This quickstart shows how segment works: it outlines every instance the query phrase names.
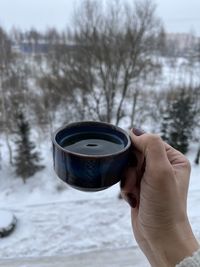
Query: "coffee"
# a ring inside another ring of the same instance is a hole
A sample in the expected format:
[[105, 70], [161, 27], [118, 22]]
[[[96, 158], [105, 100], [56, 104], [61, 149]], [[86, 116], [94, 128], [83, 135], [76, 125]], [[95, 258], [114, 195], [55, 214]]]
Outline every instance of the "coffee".
[[108, 134], [102, 134], [100, 138], [98, 133], [85, 133], [83, 134], [75, 134], [64, 140], [63, 144], [62, 142], [62, 147], [67, 150], [73, 152], [81, 154], [90, 155], [105, 155], [119, 152], [120, 151], [124, 148], [124, 145], [121, 140], [112, 136]]

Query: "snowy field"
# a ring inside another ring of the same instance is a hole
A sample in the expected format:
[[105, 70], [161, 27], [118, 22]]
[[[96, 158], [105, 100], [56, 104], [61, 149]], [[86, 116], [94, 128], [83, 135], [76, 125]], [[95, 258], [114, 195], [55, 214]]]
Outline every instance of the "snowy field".
[[[52, 168], [52, 158], [50, 145], [42, 144], [41, 147], [44, 152], [44, 162], [47, 166], [42, 172], [38, 173], [24, 184], [20, 178], [14, 177], [13, 172], [9, 166], [2, 166], [0, 173], [0, 210], [10, 210], [16, 215], [18, 222], [16, 229], [9, 237], [0, 239], [0, 259], [17, 258], [21, 258], [57, 256], [72, 256], [81, 253], [98, 253], [98, 251], [111, 251], [110, 255], [113, 257], [113, 251], [119, 251], [132, 250], [140, 258], [141, 265], [137, 262], [132, 262], [132, 266], [148, 266], [144, 257], [138, 250], [136, 242], [133, 237], [130, 221], [130, 211], [128, 205], [122, 200], [118, 200], [119, 185], [116, 185], [107, 190], [95, 193], [87, 193], [78, 191], [66, 186], [56, 178]], [[193, 145], [188, 156], [192, 164], [192, 170], [189, 194], [188, 210], [191, 223], [197, 237], [200, 238], [200, 176], [200, 167], [193, 164], [195, 154], [197, 147]]]

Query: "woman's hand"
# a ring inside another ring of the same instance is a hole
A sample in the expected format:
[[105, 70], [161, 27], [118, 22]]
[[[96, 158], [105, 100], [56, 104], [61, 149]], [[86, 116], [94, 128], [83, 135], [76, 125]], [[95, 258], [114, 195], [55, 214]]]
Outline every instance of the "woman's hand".
[[187, 215], [187, 195], [189, 183], [190, 171], [190, 164], [186, 157], [163, 141], [159, 136], [150, 134], [144, 134], [140, 136], [130, 133], [138, 163], [136, 167], [130, 167], [127, 171], [125, 178], [121, 183], [122, 195], [132, 208], [131, 211], [132, 224], [135, 237], [139, 245], [149, 260], [152, 266], [161, 267], [173, 267], [184, 258], [187, 256], [191, 256], [193, 252], [197, 250], [199, 246], [194, 236], [189, 223]]

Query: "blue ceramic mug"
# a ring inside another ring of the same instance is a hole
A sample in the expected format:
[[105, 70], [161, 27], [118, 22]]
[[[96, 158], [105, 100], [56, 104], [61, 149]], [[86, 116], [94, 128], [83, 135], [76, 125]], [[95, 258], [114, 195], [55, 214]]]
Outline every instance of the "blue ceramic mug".
[[107, 123], [88, 121], [83, 122], [78, 122], [69, 124], [57, 130], [52, 136], [53, 148], [53, 159], [55, 171], [59, 178], [74, 188], [84, 191], [97, 191], [105, 189], [119, 182], [128, 164], [131, 147], [131, 143], [129, 135], [122, 129], [116, 126]]

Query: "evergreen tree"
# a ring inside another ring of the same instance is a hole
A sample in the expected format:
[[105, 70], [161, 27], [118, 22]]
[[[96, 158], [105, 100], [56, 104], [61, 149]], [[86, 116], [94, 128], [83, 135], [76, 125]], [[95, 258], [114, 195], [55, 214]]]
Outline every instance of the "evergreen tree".
[[39, 154], [35, 149], [35, 145], [34, 143], [30, 141], [30, 126], [28, 122], [25, 119], [23, 112], [19, 112], [17, 115], [17, 131], [18, 137], [15, 142], [16, 144], [16, 152], [15, 161], [14, 166], [15, 164], [15, 170], [16, 174], [22, 178], [25, 184], [27, 178], [28, 178], [33, 175], [38, 171], [44, 168], [45, 167], [39, 164], [39, 163], [41, 159], [40, 158]]
[[189, 145], [189, 141], [192, 136], [192, 132], [193, 130], [195, 113], [194, 104], [194, 100], [192, 94], [188, 90], [184, 89], [179, 89], [170, 97], [168, 99], [169, 102], [163, 115], [163, 120], [161, 128], [162, 136], [163, 139], [176, 149], [185, 154], [188, 150]]

